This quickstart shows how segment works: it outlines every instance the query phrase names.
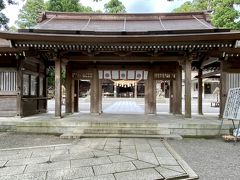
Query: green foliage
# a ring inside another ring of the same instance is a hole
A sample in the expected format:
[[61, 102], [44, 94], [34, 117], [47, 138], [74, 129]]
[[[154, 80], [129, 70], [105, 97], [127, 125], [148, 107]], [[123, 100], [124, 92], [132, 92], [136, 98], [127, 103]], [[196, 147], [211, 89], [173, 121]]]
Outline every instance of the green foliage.
[[240, 16], [240, 12], [236, 9], [235, 10], [234, 5], [238, 5], [240, 4], [240, 0], [211, 0], [213, 1], [207, 0], [194, 0], [191, 2], [189, 1], [184, 3], [183, 5], [173, 11], [178, 12], [191, 12], [198, 11], [211, 10], [214, 12], [211, 16], [211, 20], [214, 26], [219, 27], [233, 29], [238, 29], [240, 28], [240, 24], [239, 20]]
[[37, 23], [37, 21], [38, 13], [45, 10], [45, 7], [44, 0], [27, 0], [23, 7], [20, 11], [20, 12], [18, 16], [18, 20], [16, 21], [17, 25], [21, 28], [32, 27], [36, 25]]
[[123, 5], [121, 1], [117, 0], [110, 0], [109, 2], [104, 5], [105, 12], [108, 13], [125, 13], [126, 11], [126, 9], [124, 5]]
[[5, 0], [0, 0], [0, 29], [5, 29], [5, 30], [9, 29], [8, 25], [6, 24], [10, 21], [9, 20], [6, 16], [2, 11], [3, 10], [6, 8], [6, 3], [11, 4], [15, 4], [17, 3], [13, 0], [7, 0], [3, 1]]
[[91, 7], [85, 6], [82, 5], [79, 1], [80, 0], [50, 0], [46, 3], [47, 9], [48, 11], [52, 11], [67, 12], [91, 12], [93, 11]]

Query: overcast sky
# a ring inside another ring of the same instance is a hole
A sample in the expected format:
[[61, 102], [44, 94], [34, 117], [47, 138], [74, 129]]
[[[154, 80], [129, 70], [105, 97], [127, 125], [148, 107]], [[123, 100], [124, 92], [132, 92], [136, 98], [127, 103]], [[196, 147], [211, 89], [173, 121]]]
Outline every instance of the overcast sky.
[[[182, 4], [188, 0], [178, 0], [170, 1], [170, 2], [166, 0], [120, 0], [124, 5], [125, 6], [128, 13], [144, 13], [163, 12], [171, 12], [174, 8], [178, 7]], [[22, 6], [24, 0], [18, 0], [19, 5], [12, 5], [8, 7], [4, 10], [4, 12], [10, 20], [10, 26], [13, 25], [17, 18], [19, 10]], [[91, 0], [80, 0], [80, 1], [83, 5], [92, 7], [93, 10], [100, 10], [104, 11], [104, 4], [108, 2], [110, 0], [103, 0], [99, 2], [94, 2]]]

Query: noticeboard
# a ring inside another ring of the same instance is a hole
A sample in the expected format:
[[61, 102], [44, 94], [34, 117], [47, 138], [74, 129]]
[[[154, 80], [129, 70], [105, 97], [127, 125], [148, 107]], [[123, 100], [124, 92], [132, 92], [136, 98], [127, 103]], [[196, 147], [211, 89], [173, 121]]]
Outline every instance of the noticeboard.
[[225, 106], [223, 117], [223, 118], [228, 119], [236, 120], [240, 120], [240, 88], [231, 88], [228, 93], [227, 100]]

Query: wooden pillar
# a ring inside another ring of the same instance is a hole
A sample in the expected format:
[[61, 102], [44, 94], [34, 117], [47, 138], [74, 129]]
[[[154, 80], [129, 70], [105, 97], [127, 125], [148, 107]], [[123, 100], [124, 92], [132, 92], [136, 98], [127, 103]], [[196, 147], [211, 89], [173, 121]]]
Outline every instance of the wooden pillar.
[[154, 72], [151, 70], [148, 71], [148, 77], [146, 82], [145, 80], [145, 114], [156, 114], [156, 86], [155, 88], [156, 84], [154, 78]]
[[74, 107], [73, 108], [74, 112], [79, 112], [79, 80], [75, 80], [74, 83], [74, 94], [73, 92], [74, 96]]
[[22, 102], [23, 86], [23, 79], [22, 66], [23, 62], [22, 62], [23, 60], [22, 59], [18, 59], [17, 62], [18, 63], [17, 66], [18, 66], [17, 69], [17, 108], [16, 115], [20, 117], [24, 116], [23, 115], [23, 109], [22, 105], [23, 106]]
[[91, 81], [91, 97], [90, 112], [93, 114], [98, 114], [100, 113], [99, 108], [99, 74], [97, 69], [95, 67], [93, 70], [93, 75]]
[[175, 115], [176, 114], [182, 114], [182, 66], [177, 66], [176, 69], [176, 74], [174, 84], [174, 111], [173, 109]]
[[102, 81], [103, 80], [99, 79], [99, 113], [101, 114], [103, 112], [102, 109]]
[[222, 118], [223, 116], [225, 105], [227, 97], [227, 92], [228, 94], [227, 89], [226, 81], [227, 79], [227, 72], [226, 74], [224, 67], [225, 63], [223, 60], [221, 63], [221, 70], [220, 85], [220, 112], [219, 117]]
[[57, 117], [61, 117], [62, 115], [61, 111], [62, 97], [61, 84], [62, 86], [61, 77], [61, 67], [62, 69], [61, 59], [57, 59], [59, 58], [55, 59], [55, 116]]
[[191, 113], [191, 58], [188, 57], [188, 59], [186, 59], [185, 64], [185, 118], [191, 118], [192, 114]]
[[174, 100], [175, 98], [173, 88], [174, 90], [174, 86], [172, 78], [170, 81], [169, 92], [169, 98], [170, 102], [169, 105], [169, 111], [170, 113], [174, 113]]
[[114, 97], [117, 97], [117, 84], [114, 83]]
[[66, 113], [72, 113], [72, 70], [70, 64], [67, 64], [66, 69], [66, 95], [65, 110]]
[[134, 98], [137, 98], [137, 81], [134, 85]]
[[203, 96], [202, 92], [203, 94], [202, 76], [202, 69], [199, 69], [198, 72], [198, 113], [199, 115], [203, 115], [203, 109], [202, 102], [203, 104], [202, 100], [203, 102], [202, 96], [203, 98], [202, 94]]

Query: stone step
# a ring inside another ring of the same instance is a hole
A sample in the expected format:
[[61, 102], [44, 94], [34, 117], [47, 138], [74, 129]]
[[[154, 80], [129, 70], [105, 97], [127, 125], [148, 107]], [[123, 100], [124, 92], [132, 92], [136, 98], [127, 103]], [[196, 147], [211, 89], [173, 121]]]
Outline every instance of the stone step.
[[[84, 134], [132, 134], [155, 135], [162, 135], [160, 134], [166, 135], [170, 134], [170, 130], [167, 128], [86, 128], [83, 130]], [[82, 130], [81, 128], [79, 132], [77, 127], [77, 129], [73, 132], [76, 133], [82, 132]]]
[[84, 134], [78, 133], [80, 134], [69, 133], [65, 133], [60, 136], [60, 138], [65, 139], [69, 139], [74, 138], [72, 139], [83, 138], [116, 138], [156, 138], [172, 140], [181, 140], [182, 138], [182, 136], [176, 134], [160, 135], [156, 135], [132, 134]]
[[147, 122], [145, 123], [136, 123], [120, 122], [91, 122], [90, 125], [90, 127], [101, 127], [105, 128], [109, 127], [113, 128], [111, 127], [120, 128], [150, 128], [165, 127], [167, 126], [162, 124], [156, 123]]

